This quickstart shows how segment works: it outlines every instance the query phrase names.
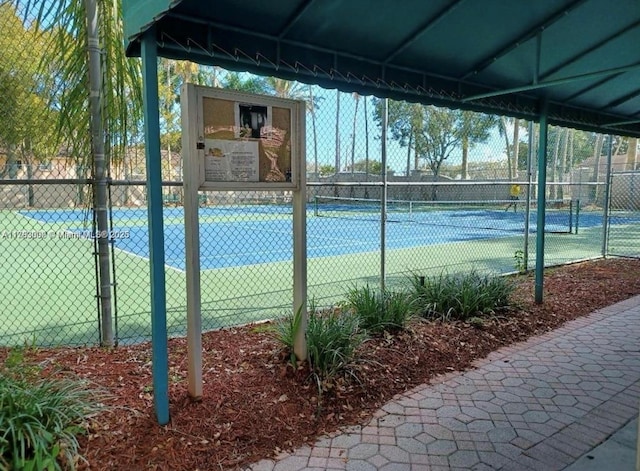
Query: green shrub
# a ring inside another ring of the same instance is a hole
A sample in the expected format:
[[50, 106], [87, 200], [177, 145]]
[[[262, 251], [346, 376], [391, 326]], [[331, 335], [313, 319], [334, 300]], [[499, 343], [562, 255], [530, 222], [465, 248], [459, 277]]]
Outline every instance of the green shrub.
[[312, 371], [321, 383], [331, 380], [339, 373], [345, 370], [355, 359], [357, 349], [367, 337], [360, 329], [359, 317], [347, 312], [330, 311], [322, 312], [313, 311], [309, 313], [307, 331], [306, 335], [309, 361]]
[[441, 274], [437, 276], [425, 278], [423, 285], [421, 277], [414, 275], [411, 279], [414, 297], [418, 311], [425, 317], [430, 318], [452, 319], [465, 320], [471, 317], [492, 314], [498, 310], [509, 305], [510, 297], [514, 288], [513, 284], [504, 277], [492, 275], [482, 275], [473, 271], [465, 274], [455, 275]]
[[104, 409], [94, 401], [101, 396], [81, 382], [61, 379], [34, 379], [32, 367], [16, 363], [13, 355], [9, 364], [0, 369], [0, 469], [31, 470], [50, 470], [75, 469], [76, 460], [83, 458], [79, 455], [77, 436], [86, 432], [88, 417]]
[[290, 362], [295, 368], [297, 359], [294, 352], [295, 334], [297, 332], [302, 321], [302, 307], [300, 307], [295, 314], [287, 316], [281, 319], [276, 320], [271, 330], [275, 340], [282, 344], [289, 353]]
[[413, 312], [412, 303], [410, 298], [407, 293], [386, 290], [379, 292], [367, 285], [364, 287], [356, 287], [350, 290], [347, 294], [347, 300], [346, 307], [351, 310], [359, 317], [361, 326], [368, 331], [374, 333], [379, 333], [385, 330], [397, 330], [403, 328]]
[[[348, 366], [354, 359], [357, 348], [361, 345], [365, 338], [364, 334], [360, 329], [359, 318], [347, 312], [343, 313], [333, 311], [319, 312], [313, 307], [309, 310], [306, 335], [309, 364], [312, 372], [318, 380], [319, 384], [329, 381]], [[294, 314], [287, 316], [274, 324], [273, 331], [274, 338], [286, 348], [295, 364], [295, 357], [293, 351], [294, 334], [302, 320], [301, 309]]]

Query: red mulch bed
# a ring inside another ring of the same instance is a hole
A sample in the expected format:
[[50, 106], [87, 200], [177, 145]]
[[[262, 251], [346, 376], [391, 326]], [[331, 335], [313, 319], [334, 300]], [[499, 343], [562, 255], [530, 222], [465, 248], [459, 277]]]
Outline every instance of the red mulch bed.
[[[517, 307], [477, 328], [465, 323], [415, 322], [401, 334], [369, 340], [363, 347], [363, 361], [355, 368], [359, 381], [343, 379], [324, 395], [319, 406], [315, 387], [304, 367], [295, 371], [286, 362], [279, 347], [261, 326], [247, 326], [206, 333], [203, 338], [204, 396], [200, 402], [191, 402], [186, 391], [187, 357], [185, 339], [169, 340], [170, 424], [157, 426], [153, 406], [150, 344], [145, 344], [108, 350], [101, 348], [70, 348], [38, 349], [29, 353], [27, 357], [45, 367], [44, 374], [71, 375], [89, 380], [110, 393], [108, 402], [113, 408], [96, 419], [89, 436], [82, 438], [82, 452], [93, 470], [132, 469], [174, 470], [179, 469], [233, 469], [306, 443], [343, 425], [363, 423], [385, 402], [397, 394], [447, 372], [468, 369], [473, 361], [500, 347], [552, 329], [567, 321], [640, 293], [640, 260], [608, 259], [575, 264], [546, 271], [544, 283], [544, 304], [536, 305], [533, 300], [534, 282], [532, 275], [517, 276]], [[1, 361], [7, 350], [0, 350]]]

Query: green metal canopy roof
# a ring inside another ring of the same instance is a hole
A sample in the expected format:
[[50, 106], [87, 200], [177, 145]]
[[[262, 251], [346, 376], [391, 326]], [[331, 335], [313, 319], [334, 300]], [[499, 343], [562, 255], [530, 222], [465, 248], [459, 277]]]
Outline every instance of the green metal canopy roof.
[[128, 55], [140, 55], [140, 36], [147, 31], [156, 36], [160, 56], [301, 81], [350, 92], [537, 119], [543, 100], [548, 103], [549, 123], [607, 133], [640, 136], [640, 1], [634, 0], [220, 0], [124, 0], [124, 12]]

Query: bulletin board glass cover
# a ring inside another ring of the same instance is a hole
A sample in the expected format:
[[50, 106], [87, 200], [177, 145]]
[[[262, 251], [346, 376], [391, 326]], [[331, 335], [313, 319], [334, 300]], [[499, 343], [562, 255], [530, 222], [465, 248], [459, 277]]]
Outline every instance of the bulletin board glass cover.
[[[305, 103], [300, 101], [191, 85], [184, 88], [181, 97], [183, 112], [183, 152], [186, 159], [191, 159], [188, 166], [198, 170], [197, 181], [199, 190], [232, 189], [236, 190], [275, 189], [300, 189], [300, 172], [304, 167], [304, 135]], [[196, 126], [195, 130], [189, 127]]]

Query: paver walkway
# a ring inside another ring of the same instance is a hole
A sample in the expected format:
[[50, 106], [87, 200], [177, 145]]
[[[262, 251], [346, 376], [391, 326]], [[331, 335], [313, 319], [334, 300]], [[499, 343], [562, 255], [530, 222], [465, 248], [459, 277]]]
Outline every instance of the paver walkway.
[[490, 470], [559, 470], [568, 466], [637, 416], [640, 397], [640, 296], [595, 312], [588, 316], [568, 323], [556, 330], [495, 352], [476, 364], [475, 369], [438, 378], [428, 385], [422, 385], [394, 398], [378, 411], [367, 425], [347, 428], [330, 437], [321, 438], [311, 447], [304, 447], [273, 460], [263, 460], [248, 467], [253, 471], [342, 470]]

